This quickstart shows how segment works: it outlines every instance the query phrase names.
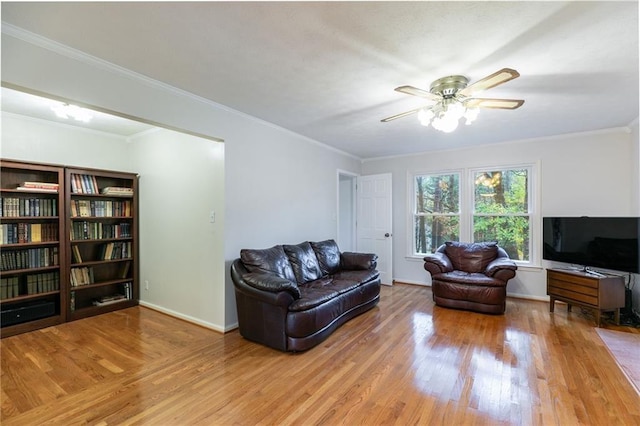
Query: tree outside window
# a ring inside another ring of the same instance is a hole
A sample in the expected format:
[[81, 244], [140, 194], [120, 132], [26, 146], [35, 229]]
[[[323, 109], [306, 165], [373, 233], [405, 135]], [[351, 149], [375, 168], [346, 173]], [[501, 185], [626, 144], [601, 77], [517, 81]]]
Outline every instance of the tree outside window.
[[460, 173], [450, 173], [452, 174], [420, 175], [415, 177], [414, 186], [415, 190], [414, 215], [414, 254], [422, 254], [433, 253], [442, 244], [447, 241], [458, 241], [460, 233]]
[[530, 235], [531, 225], [530, 202], [530, 168], [525, 168], [479, 171], [474, 172], [473, 241], [497, 241], [500, 247], [504, 248], [513, 260], [530, 261]]

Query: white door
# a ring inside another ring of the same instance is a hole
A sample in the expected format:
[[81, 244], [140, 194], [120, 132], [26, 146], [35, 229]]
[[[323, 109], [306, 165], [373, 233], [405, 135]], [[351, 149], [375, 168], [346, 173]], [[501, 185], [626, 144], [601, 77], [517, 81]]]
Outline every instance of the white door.
[[358, 176], [357, 193], [357, 251], [378, 254], [378, 269], [381, 275], [381, 283], [392, 286], [392, 174], [384, 174], [364, 176]]

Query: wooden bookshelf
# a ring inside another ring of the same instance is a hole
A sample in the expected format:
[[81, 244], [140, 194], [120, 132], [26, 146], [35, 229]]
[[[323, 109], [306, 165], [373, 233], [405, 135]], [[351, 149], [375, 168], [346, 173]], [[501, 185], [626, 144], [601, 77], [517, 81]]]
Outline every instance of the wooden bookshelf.
[[66, 250], [64, 206], [64, 168], [59, 166], [29, 163], [0, 159], [1, 232], [0, 245], [2, 265], [0, 273], [0, 308], [2, 312], [1, 335], [5, 337], [57, 324], [66, 321], [66, 277], [64, 273], [67, 263]]
[[138, 289], [138, 225], [137, 221], [138, 201], [138, 178], [136, 174], [91, 169], [69, 168], [65, 168], [65, 204], [67, 237], [66, 254], [69, 260], [66, 314], [68, 320], [74, 320], [137, 305], [139, 296]]
[[1, 338], [61, 323], [137, 305], [139, 300], [138, 225], [138, 175], [131, 173], [24, 162], [1, 159], [0, 195], [2, 199], [0, 204], [1, 234], [0, 307], [2, 311]]

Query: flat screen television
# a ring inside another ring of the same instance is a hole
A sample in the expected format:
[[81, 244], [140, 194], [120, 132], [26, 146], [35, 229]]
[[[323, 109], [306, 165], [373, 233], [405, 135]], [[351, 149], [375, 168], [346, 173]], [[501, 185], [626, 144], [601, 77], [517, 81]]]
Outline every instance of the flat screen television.
[[640, 218], [636, 217], [543, 217], [543, 259], [587, 267], [599, 268], [634, 273], [640, 273], [639, 266], [639, 258]]

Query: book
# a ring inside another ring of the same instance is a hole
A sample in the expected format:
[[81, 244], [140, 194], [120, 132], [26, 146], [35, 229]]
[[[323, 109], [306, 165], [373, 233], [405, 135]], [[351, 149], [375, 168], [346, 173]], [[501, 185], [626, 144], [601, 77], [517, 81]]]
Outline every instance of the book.
[[26, 181], [21, 183], [16, 187], [39, 189], [54, 189], [57, 191], [59, 188], [59, 184], [57, 183], [42, 182], [32, 181]]
[[126, 295], [122, 294], [112, 294], [114, 295], [103, 296], [99, 298], [94, 300], [93, 303], [94, 306], [102, 306], [120, 302], [129, 299]]
[[134, 192], [132, 188], [122, 187], [106, 187], [102, 189], [101, 194], [106, 195], [120, 197], [133, 197]]
[[42, 192], [57, 193], [59, 189], [43, 188], [36, 188], [24, 187], [20, 186], [15, 189], [19, 191], [32, 192]]

